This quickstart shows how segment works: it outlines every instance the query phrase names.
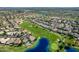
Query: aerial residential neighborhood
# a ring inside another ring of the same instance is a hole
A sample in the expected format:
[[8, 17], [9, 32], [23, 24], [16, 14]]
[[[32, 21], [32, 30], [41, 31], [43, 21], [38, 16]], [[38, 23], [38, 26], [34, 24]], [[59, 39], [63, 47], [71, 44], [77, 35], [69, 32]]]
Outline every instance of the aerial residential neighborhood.
[[[23, 29], [20, 28], [19, 24], [22, 23], [23, 20], [17, 18], [15, 18], [16, 16], [13, 16], [12, 14], [8, 14], [8, 13], [4, 14], [5, 13], [5, 11], [0, 11], [3, 12], [3, 14], [0, 14], [0, 43], [1, 45], [9, 45], [12, 46], [12, 45], [19, 46], [19, 45], [24, 44], [26, 46], [32, 45], [33, 41], [36, 39], [34, 36], [31, 35], [32, 34]], [[6, 14], [7, 14], [7, 15]], [[32, 42], [32, 43], [31, 42]], [[28, 44], [27, 44], [28, 43]]]
[[54, 18], [50, 18], [50, 20], [45, 22], [45, 21], [38, 19], [31, 19], [31, 21], [46, 28], [52, 31], [53, 31], [63, 34], [68, 34], [73, 36], [78, 39], [79, 39], [79, 21], [77, 20], [66, 20], [61, 18], [57, 18], [53, 17]]
[[[24, 52], [31, 51], [36, 51], [41, 52], [39, 51], [44, 52], [42, 51], [49, 52], [67, 52], [69, 48], [70, 50], [71, 48], [76, 49], [73, 51], [79, 51], [79, 8], [52, 8], [54, 7], [48, 8], [41, 8], [43, 7], [39, 8], [38, 7], [34, 8], [19, 8], [21, 7], [14, 8], [8, 7], [6, 8], [0, 7], [0, 51], [21, 52], [26, 51]], [[45, 41], [46, 42], [47, 42], [47, 47], [46, 45]], [[35, 48], [37, 50], [34, 50], [34, 46]], [[43, 49], [47, 48], [47, 50], [45, 50]], [[28, 50], [31, 49], [32, 49], [33, 47], [33, 50]], [[43, 39], [44, 41], [44, 42], [42, 41]], [[48, 41], [46, 41], [47, 39]]]

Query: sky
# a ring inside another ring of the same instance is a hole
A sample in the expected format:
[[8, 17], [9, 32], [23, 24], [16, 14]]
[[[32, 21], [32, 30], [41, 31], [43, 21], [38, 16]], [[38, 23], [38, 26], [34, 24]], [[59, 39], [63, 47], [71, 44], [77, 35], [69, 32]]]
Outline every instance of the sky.
[[79, 7], [79, 0], [1, 0], [0, 3], [0, 7]]

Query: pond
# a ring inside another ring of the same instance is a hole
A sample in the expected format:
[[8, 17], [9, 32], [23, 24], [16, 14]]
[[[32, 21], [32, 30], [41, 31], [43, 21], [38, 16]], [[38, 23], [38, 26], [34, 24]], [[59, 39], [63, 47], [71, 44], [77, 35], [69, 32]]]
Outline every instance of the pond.
[[[49, 47], [48, 49], [49, 41], [47, 38], [43, 38], [39, 39], [39, 40], [37, 44], [34, 48], [31, 48], [25, 51], [26, 52], [49, 52]], [[78, 50], [72, 47], [68, 47], [66, 45], [64, 49], [66, 50], [63, 52], [78, 52]]]
[[78, 52], [78, 50], [74, 48], [70, 47], [65, 47], [65, 52]]
[[48, 52], [48, 48], [49, 42], [47, 38], [41, 38], [40, 40], [39, 38], [38, 45], [37, 43], [36, 47], [26, 50], [25, 52]]

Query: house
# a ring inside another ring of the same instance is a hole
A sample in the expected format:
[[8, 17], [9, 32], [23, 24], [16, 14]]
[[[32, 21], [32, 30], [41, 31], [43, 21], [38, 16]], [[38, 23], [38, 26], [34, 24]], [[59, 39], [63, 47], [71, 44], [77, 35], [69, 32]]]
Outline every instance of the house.
[[12, 43], [17, 39], [14, 38], [12, 38], [5, 43], [8, 45], [14, 44]]
[[18, 45], [22, 43], [21, 39], [19, 38], [14, 38], [16, 39], [13, 43], [16, 45]]
[[22, 43], [20, 39], [21, 38], [12, 38], [5, 43], [8, 45], [13, 45], [11, 44], [18, 45]]
[[0, 38], [0, 43], [5, 44], [6, 44], [7, 41], [11, 39], [9, 38]]
[[36, 40], [35, 39], [35, 37], [31, 35], [30, 34], [29, 39], [32, 41]]
[[28, 42], [24, 45], [26, 46], [30, 46], [33, 45], [29, 42]]

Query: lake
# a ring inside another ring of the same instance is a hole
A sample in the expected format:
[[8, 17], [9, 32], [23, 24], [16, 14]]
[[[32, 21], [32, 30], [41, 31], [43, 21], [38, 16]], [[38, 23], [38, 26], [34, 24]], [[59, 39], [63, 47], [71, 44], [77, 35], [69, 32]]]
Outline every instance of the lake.
[[36, 47], [26, 50], [25, 52], [48, 52], [48, 48], [49, 42], [47, 38], [43, 38], [39, 39], [39, 40], [36, 46]]

